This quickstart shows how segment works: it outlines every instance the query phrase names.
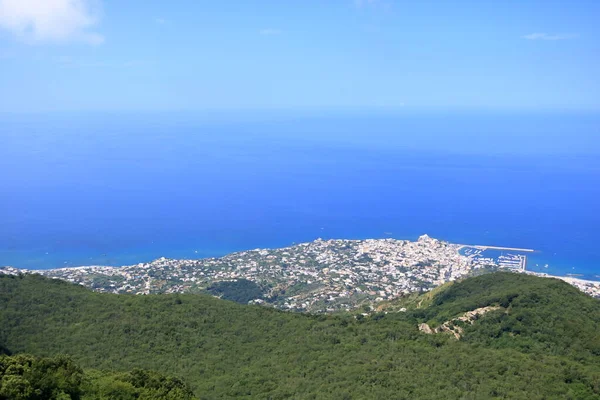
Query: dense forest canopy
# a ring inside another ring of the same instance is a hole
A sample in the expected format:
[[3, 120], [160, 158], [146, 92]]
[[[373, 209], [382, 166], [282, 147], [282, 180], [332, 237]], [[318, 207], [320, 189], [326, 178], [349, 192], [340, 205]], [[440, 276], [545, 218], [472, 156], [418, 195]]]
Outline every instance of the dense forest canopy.
[[46, 399], [117, 400], [152, 399], [185, 400], [193, 398], [193, 394], [186, 384], [179, 379], [165, 376], [155, 372], [137, 369], [128, 372], [116, 373], [93, 371], [84, 371], [69, 358], [64, 356], [59, 356], [51, 358], [42, 358], [29, 355], [19, 355], [11, 356], [1, 355], [0, 360], [0, 399], [5, 400]]
[[222, 281], [213, 284], [206, 289], [207, 292], [222, 299], [234, 301], [242, 304], [246, 304], [252, 300], [262, 299], [263, 295], [263, 292], [259, 285], [252, 281], [245, 279], [238, 279], [231, 281]]
[[[199, 398], [311, 398], [316, 399], [367, 398], [430, 399], [539, 399], [554, 398], [577, 399], [600, 399], [600, 302], [561, 281], [509, 273], [495, 273], [467, 279], [445, 287], [420, 299], [407, 299], [404, 312], [375, 312], [368, 315], [314, 315], [286, 313], [265, 307], [242, 305], [208, 296], [187, 294], [142, 296], [99, 294], [78, 286], [37, 276], [0, 276], [0, 344], [14, 354], [29, 353], [39, 357], [55, 357], [65, 353], [84, 369], [104, 370], [110, 376], [124, 376], [140, 368], [183, 378]], [[419, 331], [419, 325], [426, 323], [433, 329], [446, 323], [462, 325], [460, 341], [448, 333], [426, 334]], [[490, 306], [490, 312], [466, 323], [455, 320], [465, 313]]]

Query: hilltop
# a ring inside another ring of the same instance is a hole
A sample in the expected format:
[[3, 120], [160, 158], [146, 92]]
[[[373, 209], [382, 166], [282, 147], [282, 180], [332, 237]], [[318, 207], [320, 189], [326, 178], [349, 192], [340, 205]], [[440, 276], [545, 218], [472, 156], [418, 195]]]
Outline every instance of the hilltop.
[[[80, 286], [36, 276], [0, 276], [0, 344], [14, 353], [26, 352], [39, 356], [68, 354], [85, 368], [126, 370], [144, 368], [184, 378], [200, 398], [320, 398], [480, 399], [485, 398], [536, 399], [549, 398], [600, 399], [600, 302], [559, 280], [509, 273], [494, 273], [457, 281], [404, 306], [404, 311], [340, 315], [314, 315], [282, 312], [272, 308], [238, 304], [204, 295], [182, 294], [135, 296], [92, 292]], [[443, 325], [462, 330], [459, 338], [447, 331], [425, 333], [418, 329], [425, 323], [433, 330]], [[486, 307], [490, 310], [467, 321], [458, 322], [465, 314]]]
[[[481, 250], [461, 252], [466, 246], [445, 242], [423, 235], [416, 241], [387, 239], [349, 240], [319, 240], [279, 249], [259, 249], [235, 253], [219, 258], [192, 260], [177, 260], [162, 258], [152, 262], [120, 267], [87, 267], [34, 271], [0, 268], [0, 273], [35, 273], [80, 284], [99, 292], [126, 294], [190, 293], [206, 293], [243, 303], [265, 304], [284, 310], [318, 312], [348, 311], [387, 300], [391, 300], [417, 292], [427, 291], [444, 283], [483, 272], [502, 268], [506, 261], [481, 256]], [[593, 295], [600, 296], [600, 283], [571, 280], [572, 284]]]

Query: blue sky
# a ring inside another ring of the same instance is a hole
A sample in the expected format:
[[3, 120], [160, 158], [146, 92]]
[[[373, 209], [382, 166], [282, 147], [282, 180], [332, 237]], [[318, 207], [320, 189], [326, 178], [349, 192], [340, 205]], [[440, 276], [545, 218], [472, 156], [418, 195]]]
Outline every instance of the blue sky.
[[53, 110], [139, 110], [342, 109], [369, 108], [399, 109], [600, 110], [600, 25], [596, 22], [600, 12], [599, 1], [503, 1], [285, 0], [274, 1], [128, 0], [0, 0], [0, 111], [30, 112]]

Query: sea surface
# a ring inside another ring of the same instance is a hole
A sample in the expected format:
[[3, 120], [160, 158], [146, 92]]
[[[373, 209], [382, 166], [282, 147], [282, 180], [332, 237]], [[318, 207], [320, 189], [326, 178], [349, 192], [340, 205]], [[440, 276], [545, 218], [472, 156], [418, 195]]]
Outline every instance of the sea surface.
[[153, 260], [158, 257], [195, 258], [224, 255], [232, 251], [286, 246], [319, 238], [384, 238], [415, 239], [422, 234], [457, 243], [530, 248], [537, 251], [529, 257], [528, 269], [559, 275], [577, 274], [586, 279], [600, 279], [600, 115], [589, 113], [387, 112], [280, 112], [265, 113], [104, 113], [0, 114], [0, 265], [37, 269], [87, 265], [124, 265]]

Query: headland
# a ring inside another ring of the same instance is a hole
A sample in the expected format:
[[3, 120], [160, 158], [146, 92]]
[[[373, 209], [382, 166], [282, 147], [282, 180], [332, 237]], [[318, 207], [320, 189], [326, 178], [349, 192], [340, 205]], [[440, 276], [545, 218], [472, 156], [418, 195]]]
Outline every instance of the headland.
[[[80, 284], [100, 292], [139, 294], [164, 293], [192, 293], [207, 292], [222, 296], [244, 293], [248, 296], [244, 302], [270, 305], [284, 310], [318, 312], [348, 311], [365, 304], [369, 305], [418, 292], [430, 290], [444, 283], [492, 270], [505, 269], [548, 277], [549, 275], [526, 271], [526, 256], [517, 252], [530, 252], [534, 250], [491, 246], [454, 244], [423, 235], [415, 241], [388, 239], [346, 240], [318, 240], [277, 249], [258, 249], [234, 253], [218, 258], [188, 259], [174, 259], [160, 258], [151, 262], [119, 267], [96, 266], [33, 271], [8, 267], [0, 268], [0, 274], [35, 273]], [[582, 280], [570, 277], [555, 277], [563, 280], [593, 296], [600, 297], [600, 282]], [[501, 253], [495, 257], [485, 254], [490, 250]]]

